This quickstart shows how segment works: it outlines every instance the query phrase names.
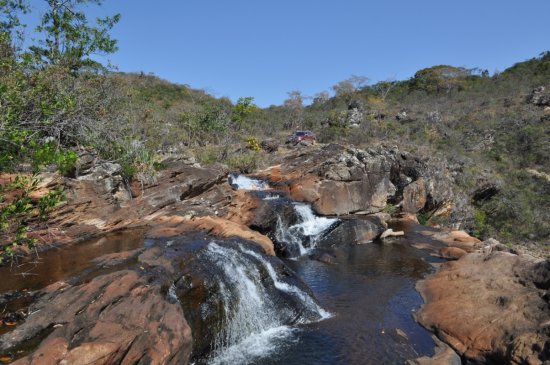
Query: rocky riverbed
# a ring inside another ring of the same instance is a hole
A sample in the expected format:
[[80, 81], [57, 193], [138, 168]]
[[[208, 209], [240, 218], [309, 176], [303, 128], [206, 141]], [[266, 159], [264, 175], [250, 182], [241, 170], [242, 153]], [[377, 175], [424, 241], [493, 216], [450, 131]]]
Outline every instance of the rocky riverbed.
[[[44, 363], [130, 364], [147, 363], [169, 364], [202, 363], [267, 363], [256, 350], [260, 349], [276, 360], [274, 353], [296, 329], [320, 328], [323, 321], [341, 323], [342, 311], [301, 269], [305, 267], [350, 267], [350, 274], [359, 269], [342, 260], [343, 253], [367, 260], [359, 253], [351, 254], [347, 247], [368, 247], [372, 245], [406, 246], [420, 253], [413, 266], [424, 269], [398, 282], [410, 289], [403, 298], [415, 297], [414, 282], [425, 303], [413, 301], [397, 310], [409, 319], [415, 311], [417, 321], [436, 335], [437, 352], [414, 342], [426, 335], [405, 320], [389, 331], [388, 347], [402, 344], [403, 351], [396, 358], [420, 364], [492, 363], [541, 364], [550, 360], [550, 314], [548, 290], [550, 286], [549, 260], [515, 252], [492, 240], [481, 242], [463, 232], [419, 226], [414, 215], [424, 208], [459, 224], [464, 199], [453, 192], [452, 175], [442, 166], [432, 166], [410, 154], [393, 149], [363, 150], [337, 145], [303, 147], [274, 159], [273, 166], [241, 180], [223, 169], [204, 168], [184, 160], [171, 161], [152, 183], [124, 183], [119, 166], [82, 155], [77, 177], [70, 179], [51, 174], [43, 175], [42, 190], [65, 186], [68, 200], [35, 235], [41, 242], [39, 260], [32, 254], [17, 267], [0, 267], [3, 281], [0, 292], [0, 360], [19, 364]], [[333, 363], [356, 363], [366, 355], [360, 350], [356, 357], [328, 358]], [[404, 232], [404, 237], [378, 240], [387, 227]], [[384, 262], [401, 277], [406, 264]], [[393, 218], [384, 212], [388, 202], [399, 209]], [[372, 361], [385, 361], [383, 355], [373, 354]], [[368, 336], [385, 335], [384, 327]], [[366, 313], [353, 313], [357, 321]]]

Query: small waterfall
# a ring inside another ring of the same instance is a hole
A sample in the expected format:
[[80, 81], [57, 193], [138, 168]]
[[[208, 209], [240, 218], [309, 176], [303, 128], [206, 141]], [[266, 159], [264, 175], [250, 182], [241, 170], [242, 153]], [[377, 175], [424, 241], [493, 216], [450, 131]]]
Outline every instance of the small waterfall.
[[[267, 271], [276, 288], [281, 291], [288, 293], [297, 297], [306, 307], [311, 313], [317, 313], [322, 317], [319, 319], [326, 319], [331, 317], [330, 313], [326, 311], [317, 304], [310, 295], [297, 287], [280, 280], [276, 272], [271, 264], [267, 260], [257, 253], [253, 251], [247, 250], [241, 247], [241, 250], [247, 254], [254, 257], [261, 262], [264, 267]], [[305, 323], [310, 321], [303, 321], [303, 317], [299, 323]]]
[[321, 308], [310, 295], [299, 288], [284, 281], [280, 278], [272, 264], [258, 253], [239, 245], [235, 247], [222, 246], [212, 241], [203, 254], [205, 259], [216, 268], [219, 273], [215, 278], [219, 283], [224, 312], [222, 330], [214, 340], [214, 351], [208, 361], [209, 364], [252, 363], [255, 357], [264, 356], [275, 350], [277, 341], [292, 336], [293, 329], [287, 325], [298, 323], [306, 323], [327, 318], [331, 315]]
[[236, 189], [254, 191], [258, 191], [269, 190], [270, 188], [269, 184], [263, 180], [251, 178], [243, 175], [237, 174], [229, 174], [229, 184]]
[[285, 245], [287, 250], [291, 256], [301, 256], [306, 254], [314, 248], [315, 248], [319, 240], [328, 229], [336, 223], [338, 219], [329, 218], [316, 216], [309, 205], [301, 203], [293, 203], [294, 209], [298, 217], [298, 223], [288, 227], [279, 216], [275, 234], [276, 241]]

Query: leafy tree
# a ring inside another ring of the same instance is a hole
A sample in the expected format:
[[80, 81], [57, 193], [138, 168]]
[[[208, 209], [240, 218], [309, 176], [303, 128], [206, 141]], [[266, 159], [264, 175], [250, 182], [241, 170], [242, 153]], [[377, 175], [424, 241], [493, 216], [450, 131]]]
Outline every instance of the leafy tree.
[[423, 90], [429, 93], [449, 92], [454, 89], [459, 89], [463, 87], [467, 78], [473, 75], [473, 71], [462, 67], [457, 67], [446, 65], [439, 65], [417, 71], [412, 80], [411, 85], [414, 89]]
[[18, 32], [23, 26], [20, 21], [19, 15], [22, 13], [27, 13], [29, 9], [28, 4], [26, 0], [0, 0], [0, 33], [7, 33]]
[[238, 99], [238, 100], [232, 111], [232, 118], [231, 116], [232, 121], [240, 127], [242, 127], [244, 123], [248, 116], [250, 116], [253, 112], [257, 110], [257, 106], [253, 103], [254, 97], [242, 97]]
[[25, 0], [0, 0], [0, 62], [4, 63], [14, 59], [17, 48], [15, 41], [18, 40], [22, 40], [23, 34], [23, 26], [20, 21], [19, 14], [28, 12], [28, 5]]
[[89, 57], [96, 54], [109, 54], [117, 51], [117, 43], [108, 33], [120, 19], [120, 13], [111, 17], [97, 18], [95, 24], [90, 24], [82, 8], [86, 5], [91, 4], [102, 5], [102, 0], [45, 0], [49, 8], [42, 17], [40, 25], [35, 29], [39, 32], [43, 33], [44, 37], [38, 44], [31, 47], [31, 51], [38, 63], [45, 65], [58, 65], [63, 66], [73, 71], [77, 71], [85, 67], [93, 69], [101, 68], [101, 65]]

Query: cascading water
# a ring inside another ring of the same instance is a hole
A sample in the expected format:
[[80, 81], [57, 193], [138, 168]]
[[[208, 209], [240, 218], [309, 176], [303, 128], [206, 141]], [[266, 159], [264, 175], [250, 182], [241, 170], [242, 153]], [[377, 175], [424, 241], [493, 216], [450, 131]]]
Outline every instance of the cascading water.
[[338, 219], [329, 218], [316, 216], [309, 205], [301, 203], [294, 203], [293, 206], [298, 218], [298, 223], [288, 227], [279, 216], [275, 234], [275, 238], [278, 243], [286, 246], [285, 251], [289, 253], [291, 257], [301, 256], [306, 254], [316, 247], [319, 240], [328, 229], [336, 223]]
[[253, 191], [258, 191], [269, 190], [270, 188], [268, 183], [262, 180], [258, 179], [251, 178], [243, 175], [237, 174], [229, 174], [229, 184], [237, 189]]
[[282, 280], [271, 263], [256, 252], [241, 245], [229, 247], [211, 242], [202, 254], [208, 263], [215, 266], [218, 273], [215, 278], [219, 282], [219, 286], [224, 314], [222, 326], [214, 341], [213, 352], [208, 360], [208, 364], [221, 364], [236, 363], [240, 364], [253, 363], [255, 358], [265, 356], [275, 349], [277, 341], [290, 337], [295, 330], [288, 326], [289, 324], [314, 322], [329, 317], [329, 313], [322, 309], [310, 295], [299, 288]]

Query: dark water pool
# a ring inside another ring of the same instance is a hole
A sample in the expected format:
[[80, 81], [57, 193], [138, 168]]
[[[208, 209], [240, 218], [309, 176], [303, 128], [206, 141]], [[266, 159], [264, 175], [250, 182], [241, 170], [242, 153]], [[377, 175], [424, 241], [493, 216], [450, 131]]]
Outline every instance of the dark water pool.
[[286, 262], [311, 288], [323, 307], [334, 314], [332, 318], [316, 323], [303, 326], [294, 331], [292, 338], [279, 344], [279, 349], [266, 358], [254, 362], [260, 364], [402, 364], [407, 360], [423, 355], [432, 355], [434, 344], [431, 334], [414, 321], [412, 313], [422, 305], [422, 298], [415, 289], [415, 283], [432, 269], [424, 253], [412, 247], [406, 238], [386, 243], [374, 243], [338, 248], [332, 253], [335, 257], [334, 264], [327, 264], [305, 259]]

